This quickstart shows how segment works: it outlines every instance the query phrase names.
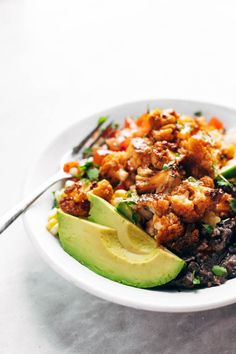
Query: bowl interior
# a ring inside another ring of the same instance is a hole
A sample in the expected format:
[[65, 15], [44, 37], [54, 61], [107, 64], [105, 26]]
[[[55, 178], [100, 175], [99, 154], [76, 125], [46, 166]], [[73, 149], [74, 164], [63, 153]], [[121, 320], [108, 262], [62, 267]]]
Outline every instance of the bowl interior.
[[[79, 287], [91, 293], [104, 299], [131, 307], [155, 311], [178, 312], [196, 311], [218, 307], [229, 304], [234, 302], [236, 298], [236, 279], [231, 280], [220, 286], [207, 289], [203, 289], [195, 291], [169, 291], [144, 289], [140, 289], [124, 285], [114, 282], [96, 274], [85, 267], [64, 252], [56, 238], [51, 236], [45, 228], [48, 212], [51, 207], [52, 200], [50, 190], [49, 190], [30, 208], [24, 216], [24, 221], [28, 234], [45, 260], [60, 274], [65, 278]], [[31, 191], [48, 177], [57, 171], [59, 161], [63, 153], [78, 143], [97, 121], [98, 117], [104, 115], [108, 115], [118, 122], [122, 122], [125, 116], [132, 116], [137, 117], [148, 108], [152, 109], [157, 107], [166, 108], [175, 108], [179, 113], [192, 114], [197, 111], [202, 111], [207, 117], [214, 116], [220, 117], [225, 123], [227, 127], [234, 125], [236, 113], [234, 110], [220, 106], [201, 102], [197, 102], [169, 99], [154, 100], [134, 102], [125, 104], [105, 110], [78, 122], [66, 129], [49, 144], [36, 161], [29, 174], [25, 188], [25, 194]], [[58, 186], [54, 186], [51, 191], [56, 190]]]

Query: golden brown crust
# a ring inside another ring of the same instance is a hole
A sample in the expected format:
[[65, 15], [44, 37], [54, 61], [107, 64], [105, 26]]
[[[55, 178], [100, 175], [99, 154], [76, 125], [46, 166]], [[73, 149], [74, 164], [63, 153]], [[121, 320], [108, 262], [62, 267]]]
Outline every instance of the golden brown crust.
[[97, 187], [93, 188], [93, 193], [98, 196], [108, 201], [109, 202], [111, 201], [113, 194], [113, 189], [111, 185], [107, 180], [103, 179], [104, 180], [99, 181], [96, 186]]

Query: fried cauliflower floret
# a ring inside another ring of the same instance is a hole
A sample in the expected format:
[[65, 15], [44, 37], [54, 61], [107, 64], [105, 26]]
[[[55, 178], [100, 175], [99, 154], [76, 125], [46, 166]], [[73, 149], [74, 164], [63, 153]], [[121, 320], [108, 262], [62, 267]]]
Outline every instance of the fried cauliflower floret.
[[59, 201], [59, 205], [60, 207], [64, 212], [75, 216], [84, 217], [88, 216], [89, 210], [90, 208], [90, 204], [87, 197], [87, 191], [90, 189], [91, 185], [86, 185], [79, 181], [68, 187], [64, 190], [65, 197], [64, 197]]
[[194, 183], [189, 182], [189, 180], [184, 180], [182, 184], [174, 189], [171, 194], [169, 198], [173, 211], [187, 223], [196, 222], [201, 220], [209, 209], [214, 209], [217, 201], [217, 193], [214, 189], [204, 186], [202, 182]]
[[130, 143], [128, 147], [126, 152], [126, 156], [128, 160], [128, 166], [130, 171], [134, 171], [138, 169], [140, 166], [145, 167], [149, 165], [150, 161], [150, 155], [152, 150], [150, 144], [151, 143], [149, 139], [145, 138], [133, 138]]
[[221, 192], [220, 195], [218, 202], [216, 205], [216, 213], [219, 217], [223, 218], [231, 216], [232, 212], [232, 210], [230, 204], [231, 199], [232, 201], [232, 197], [230, 194]]
[[146, 230], [153, 236], [154, 236], [157, 241], [158, 244], [163, 244], [165, 245], [168, 241], [173, 240], [182, 236], [183, 236], [184, 232], [184, 226], [181, 222], [179, 217], [173, 213], [171, 212], [166, 215], [164, 215], [160, 217], [158, 215], [154, 215], [152, 219], [148, 222], [147, 221], [147, 226]]
[[166, 125], [158, 130], [153, 130], [151, 134], [155, 141], [166, 141], [171, 142], [175, 140], [176, 136], [177, 128], [175, 124], [168, 124], [170, 125]]
[[174, 170], [169, 169], [171, 170], [163, 170], [158, 172], [154, 175], [150, 177], [144, 177], [137, 175], [136, 178], [136, 187], [138, 194], [154, 192], [159, 193], [170, 193], [175, 187], [181, 183], [181, 176], [179, 172]]
[[151, 152], [150, 159], [151, 163], [153, 167], [161, 171], [165, 163], [166, 164], [167, 164], [175, 158], [175, 154], [172, 150], [176, 150], [176, 144], [170, 143], [169, 144], [167, 141], [157, 142], [156, 142], [153, 147]]
[[113, 188], [109, 182], [107, 180], [103, 179], [104, 180], [99, 181], [96, 186], [97, 187], [93, 188], [93, 194], [94, 194], [108, 201], [109, 203], [112, 198], [113, 194]]
[[112, 185], [115, 185], [120, 182], [125, 180], [128, 176], [128, 172], [124, 169], [126, 162], [126, 153], [124, 152], [115, 152], [112, 154], [108, 155], [103, 159], [100, 170], [100, 176], [110, 181]]
[[213, 155], [213, 150], [209, 142], [205, 139], [200, 136], [202, 135], [194, 135], [183, 144], [186, 150], [186, 157], [185, 155], [186, 166], [189, 171], [191, 175], [197, 178], [200, 178], [207, 175], [207, 176], [214, 177], [214, 165], [215, 161]]
[[160, 216], [164, 215], [168, 213], [169, 207], [170, 204], [168, 199], [165, 195], [161, 194], [143, 194], [143, 195], [139, 197], [136, 206], [136, 210], [139, 214], [145, 218], [146, 215], [151, 215], [155, 214], [159, 216]]

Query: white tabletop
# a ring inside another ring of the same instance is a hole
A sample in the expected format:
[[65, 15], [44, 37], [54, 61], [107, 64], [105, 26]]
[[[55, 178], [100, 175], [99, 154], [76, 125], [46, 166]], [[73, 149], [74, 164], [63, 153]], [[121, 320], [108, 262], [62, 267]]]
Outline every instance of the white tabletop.
[[[1, 214], [20, 199], [27, 169], [34, 157], [59, 130], [78, 119], [107, 107], [127, 101], [148, 98], [170, 97], [203, 100], [236, 107], [236, 48], [235, 43], [236, 23], [235, 19], [236, 7], [235, 1], [216, 0], [194, 1], [122, 0], [118, 1], [100, 0], [39, 0], [1, 0], [0, 5], [0, 148], [1, 179], [0, 208]], [[134, 310], [109, 303], [94, 297], [72, 286], [52, 271], [40, 258], [30, 242], [20, 219], [0, 237], [0, 352], [5, 354], [98, 353], [136, 353], [187, 354], [201, 353], [230, 354], [236, 352], [233, 335], [236, 323], [236, 306], [232, 306], [212, 311], [195, 314], [160, 314]]]

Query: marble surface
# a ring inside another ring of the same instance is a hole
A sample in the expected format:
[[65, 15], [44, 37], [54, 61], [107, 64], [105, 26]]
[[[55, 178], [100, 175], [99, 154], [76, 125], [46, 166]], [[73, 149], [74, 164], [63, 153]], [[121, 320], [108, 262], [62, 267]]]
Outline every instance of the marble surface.
[[[236, 53], [234, 44], [236, 27], [235, 16], [236, 5], [234, 1], [208, 0], [198, 2], [163, 0], [122, 0], [118, 2], [106, 0], [69, 1], [63, 0], [0, 0], [0, 155], [1, 173], [0, 214], [20, 200], [26, 172], [35, 156], [53, 135], [74, 121], [99, 110], [125, 101], [153, 97], [174, 97], [209, 101], [235, 107], [236, 77], [235, 65]], [[168, 314], [139, 311], [109, 303], [92, 296], [73, 286], [52, 271], [40, 258], [28, 239], [20, 219], [0, 237], [0, 352], [4, 354], [58, 354], [63, 353], [100, 354], [113, 353], [136, 354], [140, 353], [183, 354], [195, 353], [234, 354], [235, 350], [236, 305], [212, 311], [192, 314]]]

